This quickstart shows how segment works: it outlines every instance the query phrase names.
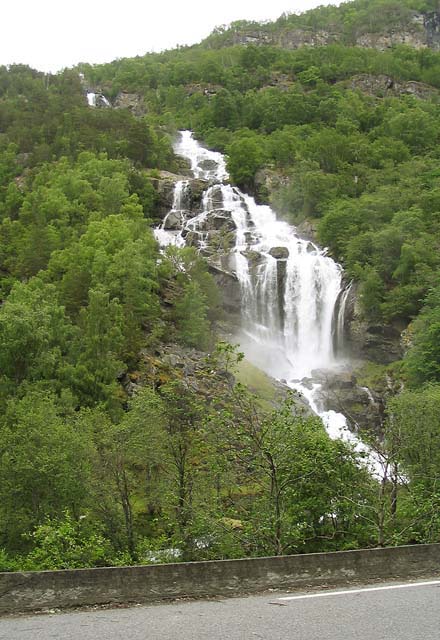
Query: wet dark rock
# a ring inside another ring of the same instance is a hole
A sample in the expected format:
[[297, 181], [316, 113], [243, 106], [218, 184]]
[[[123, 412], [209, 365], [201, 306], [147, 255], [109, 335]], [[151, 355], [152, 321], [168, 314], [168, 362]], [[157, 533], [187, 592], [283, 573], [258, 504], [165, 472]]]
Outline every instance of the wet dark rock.
[[345, 329], [345, 336], [347, 340], [347, 346], [349, 351], [352, 356], [365, 360], [369, 360], [379, 364], [389, 364], [402, 358], [404, 353], [401, 337], [401, 329], [393, 326], [375, 323], [365, 320], [359, 303], [358, 286], [353, 283], [348, 297], [346, 306]]
[[336, 370], [331, 369], [327, 370], [322, 369], [312, 371], [312, 378], [309, 382], [310, 389], [312, 382], [320, 384], [321, 388], [317, 394], [318, 404], [323, 411], [333, 410], [341, 413], [346, 417], [351, 430], [365, 429], [380, 434], [384, 416], [384, 403], [380, 395], [373, 391], [359, 385], [356, 375], [349, 369]]
[[287, 260], [289, 256], [289, 252], [288, 248], [284, 247], [274, 247], [270, 249], [269, 254], [270, 255], [275, 258], [279, 260]]
[[220, 186], [215, 186], [210, 190], [209, 200], [210, 208], [215, 209], [219, 209], [224, 210], [223, 208], [224, 204], [223, 199], [223, 195]]
[[[301, 379], [301, 385], [310, 390], [314, 389], [313, 388], [313, 386], [316, 382], [316, 379], [314, 378], [306, 378], [306, 377]], [[311, 373], [314, 374], [314, 372]]]
[[201, 234], [197, 232], [193, 231], [189, 231], [185, 236], [185, 242], [187, 246], [197, 247], [199, 244], [202, 238]]
[[172, 211], [166, 218], [164, 222], [164, 228], [167, 230], [180, 230], [184, 222], [185, 218], [183, 212], [177, 211]]
[[205, 159], [198, 163], [198, 166], [204, 171], [214, 171], [217, 169], [218, 165], [214, 160], [209, 159]]
[[157, 193], [157, 210], [160, 217], [165, 217], [173, 207], [175, 188], [177, 182], [183, 180], [188, 180], [188, 186], [186, 190], [183, 204], [185, 208], [190, 209], [194, 212], [201, 211], [201, 206], [202, 196], [207, 187], [206, 181], [195, 179], [190, 179], [184, 175], [161, 171], [159, 177], [150, 177], [150, 180]]
[[241, 296], [241, 289], [237, 278], [233, 273], [223, 268], [219, 265], [209, 261], [209, 269], [215, 280], [221, 292], [223, 305], [226, 311], [236, 314], [240, 313], [242, 297]]

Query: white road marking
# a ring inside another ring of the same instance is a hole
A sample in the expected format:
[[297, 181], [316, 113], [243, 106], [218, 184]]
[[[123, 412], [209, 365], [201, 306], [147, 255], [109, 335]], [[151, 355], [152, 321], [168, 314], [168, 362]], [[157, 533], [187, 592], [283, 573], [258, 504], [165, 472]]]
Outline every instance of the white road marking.
[[405, 584], [390, 585], [386, 586], [357, 589], [349, 589], [342, 591], [324, 592], [293, 596], [289, 596], [278, 598], [281, 601], [288, 601], [304, 599], [325, 597], [346, 595], [370, 592], [398, 589], [414, 588], [427, 586], [440, 585], [440, 580], [434, 580], [425, 582]]

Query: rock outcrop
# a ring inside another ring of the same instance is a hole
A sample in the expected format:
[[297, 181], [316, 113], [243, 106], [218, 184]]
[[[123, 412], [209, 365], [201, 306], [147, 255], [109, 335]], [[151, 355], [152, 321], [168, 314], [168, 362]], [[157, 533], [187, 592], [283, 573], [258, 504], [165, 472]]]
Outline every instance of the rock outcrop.
[[183, 180], [188, 181], [187, 196], [187, 204], [188, 210], [199, 211], [201, 208], [201, 202], [203, 193], [207, 187], [207, 183], [205, 181], [189, 177], [185, 175], [180, 175], [161, 170], [159, 177], [151, 177], [150, 180], [157, 193], [157, 212], [160, 217], [164, 217], [169, 213], [173, 206], [174, 192], [176, 182]]
[[348, 82], [340, 83], [354, 90], [358, 89], [367, 94], [373, 96], [383, 97], [409, 95], [424, 100], [428, 100], [439, 95], [439, 91], [432, 86], [424, 83], [415, 81], [399, 82], [386, 75], [378, 75], [363, 74], [352, 77]]
[[278, 260], [287, 260], [289, 256], [289, 251], [287, 247], [274, 247], [270, 249], [269, 254], [273, 257]]
[[276, 30], [265, 27], [265, 25], [232, 29], [222, 41], [221, 46], [241, 45], [270, 46], [276, 46], [293, 50], [305, 47], [317, 47], [337, 43], [381, 50], [385, 50], [398, 45], [406, 45], [418, 49], [429, 48], [440, 51], [440, 11], [424, 13], [413, 11], [403, 23], [384, 27], [382, 31], [374, 31], [359, 30], [353, 34], [347, 35], [341, 26], [335, 26], [328, 29], [297, 28], [288, 26]]
[[147, 108], [143, 97], [138, 94], [124, 92], [120, 92], [116, 97], [112, 106], [117, 109], [126, 109], [132, 112], [136, 116], [141, 117], [147, 113]]
[[358, 290], [357, 286], [353, 284], [348, 298], [346, 308], [346, 336], [352, 356], [382, 364], [389, 364], [402, 358], [403, 354], [401, 331], [397, 328], [393, 326], [378, 323], [368, 322], [364, 319], [359, 305]]
[[310, 382], [321, 384], [318, 401], [320, 409], [326, 411], [333, 410], [341, 413], [346, 417], [351, 430], [365, 429], [379, 434], [384, 418], [384, 405], [383, 398], [376, 392], [360, 385], [354, 372], [349, 368], [337, 370], [316, 370], [312, 371], [313, 378]]
[[208, 260], [210, 274], [212, 274], [221, 293], [223, 307], [229, 315], [229, 320], [232, 325], [240, 325], [240, 314], [242, 301], [240, 285], [237, 278], [234, 273], [221, 265], [220, 261], [212, 260]]

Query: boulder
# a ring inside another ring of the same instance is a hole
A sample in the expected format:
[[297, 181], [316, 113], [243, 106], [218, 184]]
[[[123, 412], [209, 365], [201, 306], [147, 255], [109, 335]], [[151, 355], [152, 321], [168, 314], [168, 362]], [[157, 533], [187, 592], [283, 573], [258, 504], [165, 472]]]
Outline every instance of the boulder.
[[222, 296], [223, 307], [227, 312], [239, 315], [241, 306], [241, 289], [238, 280], [234, 274], [221, 267], [217, 262], [209, 261], [209, 270], [213, 276], [221, 292]]
[[211, 224], [213, 229], [218, 230], [226, 230], [233, 231], [237, 228], [232, 218], [224, 215], [215, 215], [213, 216], [209, 216], [208, 219]]
[[214, 160], [209, 159], [205, 159], [198, 163], [198, 166], [204, 171], [214, 171], [217, 169], [218, 165]]
[[164, 221], [164, 228], [167, 230], [180, 230], [183, 225], [185, 220], [185, 216], [183, 212], [179, 211], [171, 211], [166, 217]]
[[210, 213], [205, 217], [201, 218], [197, 225], [197, 228], [203, 231], [235, 231], [236, 227], [234, 222], [230, 216], [224, 215], [214, 214]]
[[339, 373], [335, 376], [330, 377], [326, 383], [327, 389], [337, 390], [348, 389], [352, 389], [356, 387], [356, 378], [353, 373], [347, 371]]
[[269, 250], [270, 255], [278, 260], [287, 260], [289, 256], [289, 251], [287, 247], [274, 247]]

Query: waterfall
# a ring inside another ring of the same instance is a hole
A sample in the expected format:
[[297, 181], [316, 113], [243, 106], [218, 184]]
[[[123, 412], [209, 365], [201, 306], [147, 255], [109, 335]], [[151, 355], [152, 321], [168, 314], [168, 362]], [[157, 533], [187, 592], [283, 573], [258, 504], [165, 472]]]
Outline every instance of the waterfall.
[[182, 235], [182, 231], [186, 218], [186, 211], [185, 207], [188, 188], [189, 184], [188, 180], [181, 180], [175, 183], [173, 198], [173, 204], [171, 209], [164, 219], [162, 225], [154, 230], [154, 234], [160, 246], [166, 246], [171, 245], [180, 246], [185, 246], [185, 241]]
[[96, 93], [89, 90], [86, 95], [88, 104], [91, 107], [103, 106], [111, 109], [111, 104], [107, 98], [101, 93]]
[[341, 291], [335, 308], [335, 312], [333, 317], [334, 329], [333, 336], [334, 334], [334, 352], [338, 354], [344, 351], [345, 331], [345, 324], [347, 303], [352, 287], [352, 281]]
[[95, 107], [96, 105], [96, 94], [93, 92], [88, 92], [87, 95], [88, 106]]
[[326, 253], [310, 242], [299, 237], [291, 225], [277, 219], [273, 210], [267, 206], [258, 205], [252, 197], [226, 182], [228, 178], [224, 156], [201, 147], [189, 131], [184, 131], [175, 146], [175, 152], [189, 160], [193, 176], [207, 181], [209, 185], [204, 194], [201, 211], [192, 217], [182, 220], [179, 234], [168, 230], [170, 215], [174, 219], [177, 211], [182, 210], [181, 200], [184, 184], [180, 181], [176, 183], [173, 208], [155, 234], [160, 243], [182, 245], [190, 234], [193, 243], [203, 250], [208, 245], [215, 228], [223, 222], [225, 215], [230, 217], [230, 225], [235, 229], [235, 245], [232, 251], [234, 270], [242, 290], [242, 330], [240, 342], [247, 356], [273, 376], [296, 382], [311, 376], [314, 369], [333, 367], [336, 361], [333, 337], [333, 319], [337, 302], [342, 292], [342, 270]]
[[311, 242], [299, 237], [292, 225], [280, 220], [269, 206], [258, 205], [252, 197], [229, 184], [224, 155], [204, 148], [194, 139], [191, 132], [183, 131], [174, 147], [175, 153], [189, 160], [193, 176], [207, 182], [200, 211], [194, 214], [186, 210], [183, 203], [188, 182], [176, 182], [173, 207], [160, 228], [154, 231], [160, 244], [183, 246], [188, 243], [204, 252], [209, 249], [209, 244], [222, 233], [234, 231], [235, 240], [229, 251], [229, 261], [240, 284], [242, 296], [241, 314], [242, 326], [238, 341], [247, 358], [271, 376], [282, 380], [305, 397], [314, 411], [321, 416], [329, 434], [333, 438], [340, 437], [355, 443], [359, 450], [365, 452], [365, 447], [348, 431], [345, 416], [334, 411], [323, 411], [319, 401], [321, 386], [314, 379], [313, 371], [334, 368], [338, 363], [337, 356], [343, 345], [345, 310], [350, 287], [344, 287], [342, 269], [326, 253]]

